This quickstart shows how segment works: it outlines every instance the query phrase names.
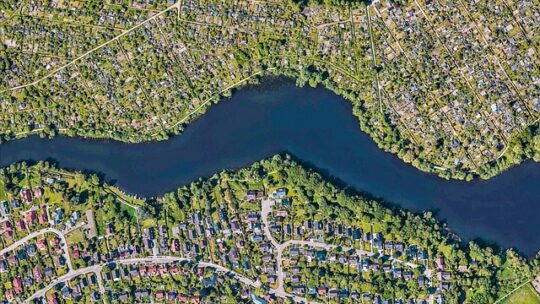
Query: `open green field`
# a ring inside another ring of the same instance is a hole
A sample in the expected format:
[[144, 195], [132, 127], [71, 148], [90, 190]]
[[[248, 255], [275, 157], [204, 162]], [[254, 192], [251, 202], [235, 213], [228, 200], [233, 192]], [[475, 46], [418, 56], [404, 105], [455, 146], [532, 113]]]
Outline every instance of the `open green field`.
[[501, 304], [540, 304], [540, 295], [537, 294], [530, 284], [526, 284], [507, 298], [507, 299], [501, 302]]

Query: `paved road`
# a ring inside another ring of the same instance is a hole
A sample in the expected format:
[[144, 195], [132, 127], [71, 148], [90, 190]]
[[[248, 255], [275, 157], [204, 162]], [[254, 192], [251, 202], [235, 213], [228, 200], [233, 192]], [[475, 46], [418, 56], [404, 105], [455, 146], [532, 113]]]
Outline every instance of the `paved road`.
[[[66, 282], [78, 276], [94, 272], [98, 280], [98, 285], [100, 293], [103, 295], [105, 291], [101, 276], [101, 272], [105, 264], [101, 264], [75, 270], [71, 270], [66, 274], [54, 280], [44, 288], [38, 291], [23, 302], [25, 303], [29, 303], [34, 299], [45, 296], [43, 295], [57, 284]], [[151, 257], [116, 260], [113, 263], [125, 265], [142, 264], [154, 264], [180, 262], [194, 262], [187, 258], [167, 256], [149, 256]], [[195, 262], [194, 264], [204, 267], [213, 268], [217, 271], [227, 274], [232, 274], [236, 279], [245, 284], [255, 288], [261, 287], [260, 281], [254, 281], [240, 274], [220, 265], [208, 262]], [[289, 295], [276, 292], [276, 295], [284, 297], [288, 297]]]
[[44, 296], [46, 292], [52, 288], [57, 284], [66, 282], [80, 275], [88, 274], [89, 273], [94, 272], [98, 279], [98, 283], [100, 291], [103, 294], [105, 291], [103, 285], [101, 281], [101, 272], [103, 265], [97, 265], [75, 270], [71, 270], [66, 274], [60, 277], [55, 279], [48, 285], [44, 288], [38, 291], [23, 302], [26, 303], [30, 303], [34, 299]]
[[34, 85], [53, 76], [56, 73], [63, 70], [72, 65], [76, 62], [81, 60], [90, 54], [95, 52], [127, 35], [139, 28], [155, 19], [173, 9], [179, 9], [180, 5], [180, 0], [163, 10], [158, 12], [147, 19], [124, 31], [120, 34], [105, 42], [95, 47], [73, 59], [65, 64], [53, 70], [46, 75], [40, 78], [29, 83], [24, 84], [9, 88], [1, 90], [0, 93], [11, 91], [23, 88]]
[[270, 241], [272, 245], [276, 248], [277, 262], [276, 260], [277, 268], [277, 273], [276, 273], [278, 280], [278, 285], [277, 292], [284, 292], [284, 276], [282, 266], [282, 258], [283, 246], [275, 240], [271, 233], [269, 229], [268, 215], [272, 210], [272, 206], [273, 202], [269, 199], [263, 199], [261, 206], [261, 217], [263, 224], [263, 229], [266, 236]]
[[261, 211], [261, 217], [263, 224], [263, 229], [266, 236], [270, 241], [272, 245], [276, 248], [276, 261], [277, 269], [276, 274], [278, 281], [278, 288], [270, 290], [269, 293], [273, 294], [279, 297], [283, 297], [292, 299], [298, 303], [310, 303], [307, 299], [297, 296], [286, 293], [284, 289], [284, 276], [282, 262], [283, 260], [282, 255], [283, 251], [287, 246], [292, 245], [285, 243], [281, 244], [276, 241], [272, 235], [269, 229], [268, 216], [272, 210], [272, 206], [273, 202], [269, 199], [262, 200]]
[[[283, 272], [283, 252], [287, 247], [295, 245], [321, 248], [328, 250], [335, 249], [339, 247], [346, 251], [354, 250], [358, 256], [374, 256], [373, 252], [344, 246], [340, 246], [314, 241], [290, 240], [283, 243], [278, 243], [272, 235], [270, 231], [268, 220], [268, 216], [272, 211], [273, 200], [269, 199], [263, 199], [261, 206], [261, 217], [263, 224], [264, 233], [276, 250], [277, 268], [276, 274], [278, 281], [278, 288], [270, 292], [282, 297], [292, 298], [297, 302], [308, 302], [306, 299], [288, 294], [284, 289], [284, 278], [285, 276]], [[418, 267], [418, 265], [411, 263], [407, 263], [389, 256], [389, 261], [396, 262], [406, 265], [412, 268]]]
[[18, 240], [9, 246], [1, 250], [0, 251], [0, 256], [13, 250], [22, 245], [26, 244], [28, 241], [46, 233], [52, 233], [57, 235], [61, 240], [61, 244], [66, 260], [69, 270], [73, 269], [71, 260], [68, 249], [67, 243], [63, 232], [54, 228], [47, 228], [31, 233], [22, 238], [23, 239]]
[[[284, 298], [288, 298], [298, 303], [310, 303], [307, 299], [287, 293], [284, 289], [284, 276], [282, 264], [283, 260], [282, 256], [283, 252], [287, 247], [295, 245], [300, 246], [306, 246], [331, 250], [340, 247], [345, 251], [354, 250], [358, 256], [364, 255], [369, 256], [375, 255], [372, 252], [358, 249], [319, 242], [298, 240], [290, 240], [283, 243], [278, 243], [271, 233], [269, 227], [268, 216], [272, 211], [272, 206], [273, 202], [270, 199], [262, 200], [262, 206], [261, 217], [263, 224], [264, 233], [276, 250], [276, 257], [278, 284], [278, 288], [268, 290], [268, 293]], [[68, 281], [80, 275], [91, 273], [95, 273], [98, 280], [98, 287], [102, 295], [105, 291], [101, 276], [102, 269], [105, 264], [96, 265], [76, 270], [73, 270], [64, 233], [54, 228], [47, 228], [32, 233], [8, 247], [0, 251], [0, 255], [10, 251], [21, 245], [25, 244], [29, 240], [45, 233], [53, 233], [59, 236], [62, 241], [62, 247], [66, 256], [69, 269], [68, 273], [54, 280], [48, 285], [34, 294], [23, 303], [27, 303], [36, 298], [42, 297], [49, 290], [57, 284]], [[207, 262], [196, 262], [188, 258], [168, 256], [150, 256], [143, 258], [125, 259], [112, 261], [115, 263], [126, 265], [150, 263], [157, 264], [162, 263], [185, 262], [190, 262], [203, 267], [214, 268], [216, 271], [231, 275], [242, 283], [255, 288], [261, 287], [261, 282], [258, 280], [253, 280], [218, 264]], [[412, 267], [417, 267], [417, 265], [410, 263], [405, 263], [397, 259], [390, 257], [391, 261], [402, 263]]]
[[[125, 265], [129, 264], [152, 263], [158, 264], [159, 263], [185, 262], [193, 261], [187, 258], [168, 256], [150, 256], [152, 257], [130, 259], [120, 260], [116, 261], [116, 263]], [[204, 267], [213, 268], [220, 272], [231, 274], [237, 279], [243, 283], [250, 286], [257, 288], [261, 286], [260, 281], [254, 281], [240, 274], [222, 266], [214, 263], [206, 262], [198, 262], [197, 265]]]

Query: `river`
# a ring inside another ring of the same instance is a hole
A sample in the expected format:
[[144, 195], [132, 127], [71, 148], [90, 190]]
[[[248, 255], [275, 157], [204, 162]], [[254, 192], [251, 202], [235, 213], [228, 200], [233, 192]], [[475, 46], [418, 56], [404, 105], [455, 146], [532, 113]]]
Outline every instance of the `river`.
[[352, 114], [350, 104], [342, 98], [323, 88], [297, 88], [291, 80], [272, 80], [263, 85], [241, 89], [231, 98], [211, 107], [206, 114], [192, 123], [183, 134], [162, 142], [127, 144], [115, 141], [60, 137], [45, 140], [35, 136], [0, 144], [0, 167], [16, 161], [53, 159], [63, 168], [97, 171], [126, 191], [146, 196], [157, 196], [201, 177], [209, 176], [224, 169], [234, 169], [248, 166], [255, 161], [279, 153], [287, 152], [304, 162], [312, 164], [320, 171], [359, 191], [363, 191], [413, 211], [432, 210], [465, 240], [479, 238], [506, 247], [515, 247], [524, 254], [531, 255], [540, 250], [540, 165], [529, 161], [487, 181], [476, 180], [472, 182], [448, 181], [430, 174], [426, 174], [399, 160], [396, 156], [380, 150], [368, 135], [360, 131], [357, 119]]

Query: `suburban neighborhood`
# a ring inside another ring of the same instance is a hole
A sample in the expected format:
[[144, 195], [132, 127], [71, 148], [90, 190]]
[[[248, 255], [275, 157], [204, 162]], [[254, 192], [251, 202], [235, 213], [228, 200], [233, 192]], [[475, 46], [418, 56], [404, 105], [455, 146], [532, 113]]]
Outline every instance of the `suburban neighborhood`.
[[[500, 257], [490, 250], [471, 244], [467, 252], [455, 244], [457, 236], [434, 226], [434, 218], [401, 217], [374, 202], [353, 203], [360, 209], [353, 217], [345, 203], [359, 198], [349, 198], [337, 192], [318, 178], [293, 165], [286, 165], [279, 157], [237, 172], [225, 172], [208, 180], [186, 186], [157, 200], [138, 198], [100, 181], [98, 176], [60, 170], [45, 162], [30, 166], [20, 162], [2, 170], [0, 182], [1, 242], [0, 259], [1, 301], [5, 303], [211, 303], [253, 302], [262, 303], [454, 303], [455, 298], [468, 293], [466, 286], [491, 273], [483, 263]], [[502, 266], [526, 279], [533, 271], [524, 259], [509, 251]], [[423, 227], [424, 235], [407, 227]], [[331, 202], [329, 193], [335, 193], [336, 202]], [[496, 292], [505, 292], [500, 285]], [[393, 226], [405, 222], [406, 226]]]
[[515, 1], [405, 1], [381, 0], [343, 4], [336, 1], [216, 1], [212, 0], [148, 1], [98, 1], [91, 6], [79, 1], [27, 1], [9, 0], [0, 4], [0, 72], [0, 134], [3, 141], [35, 134], [50, 136], [58, 134], [96, 138], [109, 138], [130, 142], [161, 140], [182, 132], [190, 121], [243, 85], [260, 82], [264, 76], [284, 76], [296, 79], [298, 85], [322, 85], [351, 101], [361, 126], [380, 146], [422, 170], [436, 173], [446, 178], [470, 179], [476, 176], [489, 177], [524, 159], [532, 157], [525, 144], [535, 133], [540, 108], [538, 28], [540, 21], [540, 5], [537, 0]]

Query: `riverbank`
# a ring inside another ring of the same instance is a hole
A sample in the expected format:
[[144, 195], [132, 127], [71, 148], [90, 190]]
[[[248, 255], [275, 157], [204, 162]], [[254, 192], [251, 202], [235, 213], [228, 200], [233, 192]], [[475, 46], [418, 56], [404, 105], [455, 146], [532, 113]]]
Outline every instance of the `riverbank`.
[[[36, 237], [51, 232], [63, 238], [62, 251], [68, 261], [63, 271], [55, 274], [60, 277], [42, 289], [33, 286], [24, 292], [31, 297], [43, 295], [58, 282], [71, 279], [83, 272], [105, 273], [99, 290], [120, 280], [133, 281], [113, 274], [116, 264], [170, 263], [180, 259], [184, 262], [202, 262], [203, 266], [231, 273], [233, 278], [281, 297], [297, 296], [299, 300], [320, 300], [316, 294], [308, 293], [312, 286], [300, 286], [297, 282], [308, 282], [316, 287], [346, 292], [353, 298], [367, 293], [385, 298], [426, 299], [441, 297], [450, 302], [491, 303], [509, 294], [537, 275], [539, 264], [533, 259], [525, 259], [512, 250], [501, 251], [474, 243], [462, 244], [429, 212], [413, 213], [401, 208], [389, 208], [381, 201], [348, 192], [287, 156], [276, 155], [235, 171], [224, 171], [169, 192], [157, 200], [149, 199], [134, 212], [127, 212], [121, 207], [124, 199], [107, 190], [111, 187], [93, 175], [64, 171], [44, 162], [29, 166], [20, 162], [1, 169], [0, 190], [11, 200], [25, 200], [24, 204], [11, 208], [8, 222], [31, 222], [28, 229], [17, 229], [14, 235], [1, 235], [9, 245], [2, 250], [11, 255], [20, 244], [33, 241]], [[55, 221], [32, 221], [23, 214], [31, 213], [42, 219], [48, 211], [54, 212]], [[123, 243], [137, 244], [140, 250], [126, 252]], [[95, 232], [90, 236], [78, 230], [93, 224]], [[103, 260], [84, 259], [85, 253], [104, 256]], [[116, 250], [126, 255], [121, 257], [104, 254]], [[76, 214], [93, 213], [91, 221]], [[69, 221], [67, 230], [61, 220]], [[203, 241], [205, 246], [193, 247]], [[249, 260], [249, 264], [234, 262]], [[110, 268], [102, 268], [105, 262]]]
[[[294, 70], [278, 71], [274, 68], [269, 68], [250, 75], [201, 102], [201, 104], [168, 128], [160, 131], [144, 130], [136, 134], [117, 132], [101, 132], [97, 130], [88, 130], [84, 128], [42, 128], [23, 133], [12, 134], [8, 139], [4, 138], [3, 141], [9, 141], [21, 139], [33, 135], [50, 138], [57, 136], [80, 137], [85, 139], [104, 140], [113, 140], [121, 142], [135, 144], [169, 140], [177, 136], [181, 136], [185, 129], [197, 119], [202, 117], [212, 105], [221, 102], [225, 102], [239, 90], [258, 90], [257, 86], [262, 86], [262, 90], [271, 89], [296, 80], [296, 85], [304, 86], [308, 84], [313, 86], [318, 85], [345, 99], [352, 104], [352, 113], [358, 120], [360, 129], [368, 135], [383, 151], [394, 154], [404, 162], [423, 172], [433, 174], [444, 179], [450, 179], [471, 181], [475, 178], [490, 179], [523, 162], [534, 157], [537, 152], [534, 146], [533, 140], [538, 128], [537, 123], [527, 127], [523, 132], [513, 137], [505, 148], [496, 159], [491, 160], [471, 170], [457, 166], [452, 168], [443, 166], [418, 155], [412, 142], [402, 143], [399, 134], [394, 141], [388, 141], [388, 137], [377, 136], [376, 131], [367, 125], [368, 113], [363, 110], [363, 101], [343, 90], [327, 79], [311, 78], [315, 76], [302, 76], [307, 79], [319, 79], [314, 82], [303, 81], [299, 71]], [[387, 126], [399, 133], [398, 128]]]
[[465, 239], [482, 238], [506, 247], [515, 247], [531, 255], [540, 247], [540, 236], [534, 232], [540, 224], [540, 204], [540, 190], [536, 181], [540, 180], [538, 164], [529, 161], [487, 181], [477, 179], [470, 182], [441, 179], [432, 174], [426, 174], [405, 163], [394, 154], [383, 152], [369, 136], [359, 130], [357, 118], [351, 115], [352, 105], [324, 88], [297, 87], [294, 83], [277, 81], [271, 86], [253, 86], [237, 91], [230, 99], [209, 108], [205, 115], [194, 121], [181, 135], [165, 141], [128, 144], [110, 140], [87, 140], [75, 137], [58, 136], [53, 139], [42, 139], [36, 136], [0, 144], [0, 165], [5, 166], [21, 160], [54, 160], [63, 168], [100, 172], [109, 180], [130, 193], [142, 196], [157, 196], [205, 176], [210, 176], [225, 169], [239, 169], [260, 159], [279, 153], [288, 152], [328, 176], [341, 180], [346, 185], [359, 191], [366, 192], [407, 209], [420, 211], [431, 210]]

